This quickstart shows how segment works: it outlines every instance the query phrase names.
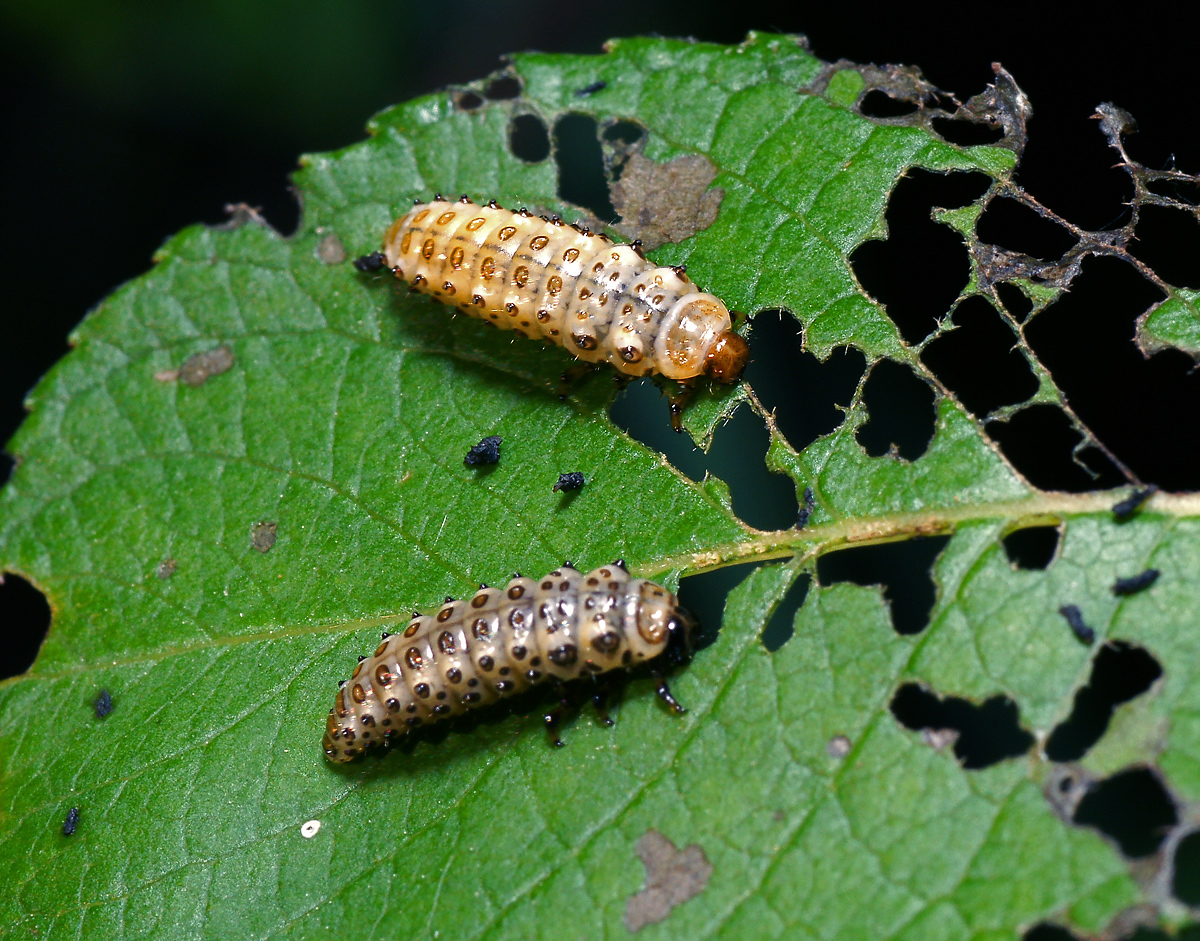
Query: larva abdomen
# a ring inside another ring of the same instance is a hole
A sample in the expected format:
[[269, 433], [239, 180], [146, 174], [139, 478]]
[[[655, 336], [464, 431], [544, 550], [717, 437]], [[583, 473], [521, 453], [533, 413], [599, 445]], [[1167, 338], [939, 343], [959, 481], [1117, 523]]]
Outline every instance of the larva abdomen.
[[440, 199], [418, 205], [390, 226], [383, 243], [387, 266], [417, 289], [501, 328], [554, 342], [585, 362], [607, 362], [632, 377], [656, 373], [682, 381], [705, 375], [726, 382], [736, 381], [744, 368], [750, 352], [744, 340], [733, 331], [730, 313], [716, 296], [699, 291], [682, 268], [651, 266], [634, 246], [614, 244], [607, 236], [526, 212], [505, 210], [493, 202], [480, 207], [464, 196], [457, 204]]
[[682, 661], [690, 656], [693, 623], [674, 595], [651, 581], [631, 578], [620, 563], [616, 563], [582, 574], [567, 564], [539, 580], [516, 576], [503, 588], [482, 587], [470, 600], [448, 600], [434, 616], [415, 615], [402, 632], [387, 635], [371, 657], [361, 659], [350, 680], [342, 685], [328, 718], [323, 748], [330, 761], [349, 761], [369, 747], [391, 741], [412, 729], [492, 703], [551, 679], [567, 681], [656, 662], [671, 655]]

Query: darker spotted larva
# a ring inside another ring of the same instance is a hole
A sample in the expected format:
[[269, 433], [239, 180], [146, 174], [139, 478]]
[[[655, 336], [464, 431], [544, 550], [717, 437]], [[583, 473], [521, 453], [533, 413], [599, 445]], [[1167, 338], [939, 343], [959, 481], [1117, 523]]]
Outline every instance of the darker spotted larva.
[[464, 196], [456, 205], [439, 197], [429, 203], [419, 203], [387, 229], [382, 254], [365, 256], [355, 263], [361, 271], [386, 266], [413, 287], [488, 323], [560, 345], [575, 357], [588, 362], [608, 362], [627, 376], [658, 375], [685, 382], [704, 375], [724, 383], [738, 380], [746, 364], [750, 348], [734, 330], [728, 309], [717, 297], [700, 291], [681, 267], [655, 267], [643, 257], [638, 242], [620, 246], [604, 235], [551, 218], [502, 209], [494, 200], [481, 207]]
[[658, 694], [677, 712], [682, 712], [657, 667], [690, 659], [694, 623], [673, 594], [646, 579], [632, 579], [620, 561], [582, 575], [568, 563], [539, 580], [516, 575], [503, 589], [483, 586], [470, 600], [448, 600], [434, 616], [415, 615], [402, 632], [387, 635], [371, 657], [361, 659], [349, 682], [343, 683], [328, 718], [323, 748], [330, 761], [347, 762], [371, 746], [387, 743], [414, 728], [490, 704], [541, 683], [585, 679], [614, 670], [630, 670], [649, 663], [658, 678]]

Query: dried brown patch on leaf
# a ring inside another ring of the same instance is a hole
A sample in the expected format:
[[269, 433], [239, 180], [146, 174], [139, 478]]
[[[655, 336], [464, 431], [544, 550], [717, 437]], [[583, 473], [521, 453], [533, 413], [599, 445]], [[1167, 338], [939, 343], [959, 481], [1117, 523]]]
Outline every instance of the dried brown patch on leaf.
[[168, 380], [175, 378], [187, 385], [197, 387], [203, 384], [210, 378], [228, 371], [233, 366], [235, 359], [232, 351], [226, 344], [211, 350], [195, 354], [186, 359], [176, 374], [164, 373], [156, 374], [155, 379]]
[[346, 259], [347, 255], [345, 248], [340, 239], [335, 233], [327, 233], [318, 242], [315, 249], [315, 256], [320, 263], [327, 265], [335, 265], [343, 263]]
[[637, 932], [646, 925], [660, 922], [667, 918], [673, 908], [699, 894], [707, 885], [713, 870], [702, 849], [694, 843], [679, 851], [665, 835], [650, 829], [637, 841], [636, 850], [644, 865], [646, 872], [645, 888], [628, 899], [624, 919], [625, 926], [631, 932]]
[[616, 229], [629, 239], [641, 239], [644, 250], [652, 250], [666, 243], [677, 243], [708, 227], [715, 221], [724, 193], [721, 188], [709, 189], [717, 170], [705, 156], [690, 155], [659, 164], [639, 154], [632, 154], [626, 163], [621, 178], [611, 186], [611, 202], [623, 219]]
[[251, 531], [251, 547], [260, 552], [266, 553], [274, 546], [277, 536], [277, 523], [270, 521], [262, 521], [254, 524]]

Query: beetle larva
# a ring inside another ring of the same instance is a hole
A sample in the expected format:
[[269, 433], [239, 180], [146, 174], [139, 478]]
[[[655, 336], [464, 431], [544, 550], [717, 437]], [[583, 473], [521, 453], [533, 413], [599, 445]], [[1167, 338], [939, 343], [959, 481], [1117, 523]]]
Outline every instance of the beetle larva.
[[[632, 579], [620, 560], [582, 575], [568, 563], [539, 580], [515, 575], [504, 588], [481, 587], [470, 600], [448, 600], [434, 616], [415, 614], [403, 631], [386, 635], [372, 656], [361, 658], [350, 680], [342, 684], [328, 718], [323, 744], [326, 757], [335, 762], [349, 761], [371, 746], [391, 742], [415, 728], [491, 704], [541, 683], [589, 678], [609, 671], [632, 670], [647, 664], [658, 679], [658, 694], [676, 713], [684, 711], [671, 694], [659, 668], [691, 659], [694, 622], [672, 593], [647, 579]], [[553, 733], [553, 716], [546, 717]]]
[[433, 202], [419, 204], [389, 227], [377, 266], [385, 265], [415, 288], [480, 319], [527, 337], [544, 337], [583, 361], [609, 363], [630, 377], [655, 373], [684, 382], [704, 375], [724, 383], [738, 380], [747, 362], [750, 348], [732, 328], [730, 313], [717, 297], [700, 291], [681, 267], [655, 267], [644, 258], [638, 245], [617, 245], [606, 235], [528, 212], [503, 210], [494, 200], [481, 207], [464, 196], [457, 204], [437, 196]]

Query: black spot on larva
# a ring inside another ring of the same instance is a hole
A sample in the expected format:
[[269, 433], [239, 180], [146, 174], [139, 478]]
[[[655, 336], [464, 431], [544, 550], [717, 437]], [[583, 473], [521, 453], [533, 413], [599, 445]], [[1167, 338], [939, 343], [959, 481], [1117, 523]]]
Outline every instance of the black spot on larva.
[[1159, 847], [1169, 831], [1179, 821], [1174, 802], [1158, 777], [1149, 769], [1137, 768], [1120, 772], [1107, 779], [1094, 783], [1080, 801], [1073, 817], [1075, 824], [1094, 827], [1115, 841], [1127, 857], [1138, 858], [1152, 855]]
[[1106, 731], [1115, 707], [1146, 692], [1163, 673], [1157, 660], [1143, 648], [1117, 640], [1101, 646], [1096, 654], [1088, 683], [1076, 692], [1071, 713], [1050, 735], [1045, 746], [1046, 757], [1055, 762], [1072, 762], [1080, 760]]
[[24, 673], [33, 663], [50, 626], [51, 612], [44, 595], [23, 578], [12, 573], [0, 573], [0, 609], [3, 613], [5, 625], [5, 636], [3, 648], [0, 652], [0, 679]]
[[419, 698], [426, 699], [431, 695], [431, 688], [427, 683], [421, 682], [414, 687], [414, 691]]
[[471, 447], [464, 458], [464, 465], [469, 466], [489, 465], [497, 463], [500, 457], [500, 448], [503, 438], [499, 435], [492, 435], [484, 437], [478, 444]]
[[491, 672], [494, 667], [494, 658], [488, 655], [480, 656], [478, 663], [480, 669], [484, 672]]
[[560, 666], [569, 666], [575, 663], [577, 659], [577, 647], [573, 644], [564, 644], [550, 651], [547, 655], [552, 662]]
[[1112, 587], [1112, 592], [1116, 595], [1122, 596], [1135, 594], [1152, 587], [1160, 576], [1160, 570], [1151, 568], [1145, 570], [1137, 575], [1126, 578], [1117, 578]]
[[490, 80], [484, 89], [484, 95], [490, 100], [510, 100], [520, 96], [522, 89], [521, 80], [513, 75], [499, 75]]
[[620, 637], [615, 631], [606, 631], [592, 638], [592, 646], [599, 652], [603, 654], [610, 654], [617, 650], [620, 645]]
[[261, 521], [254, 524], [251, 529], [251, 544], [252, 548], [262, 553], [266, 553], [275, 545], [277, 536], [277, 523], [270, 521]]
[[522, 660], [527, 656], [527, 651], [525, 647], [521, 645], [514, 645], [510, 652], [514, 660]]
[[1009, 561], [1018, 568], [1029, 570], [1044, 570], [1049, 566], [1058, 550], [1061, 534], [1057, 526], [1038, 526], [1016, 530], [1003, 538], [1002, 544]]
[[444, 704], [440, 704], [435, 706], [433, 710], [435, 714], [441, 716], [448, 715], [451, 711], [451, 707]]
[[980, 704], [956, 697], [941, 698], [914, 683], [907, 683], [898, 690], [891, 703], [891, 711], [900, 724], [911, 730], [952, 730], [958, 733], [954, 743], [954, 752], [967, 770], [977, 770], [1027, 753], [1035, 741], [1032, 735], [1020, 727], [1018, 708], [1012, 700], [1004, 696], [995, 696]]
[[112, 713], [114, 707], [111, 693], [106, 689], [101, 689], [93, 704], [96, 718], [103, 719]]
[[1094, 629], [1086, 623], [1079, 607], [1072, 604], [1068, 604], [1059, 607], [1059, 612], [1067, 622], [1073, 633], [1082, 643], [1090, 645], [1095, 641], [1096, 634]]
[[449, 683], [456, 685], [462, 682], [462, 671], [456, 667], [447, 671], [446, 677]]
[[65, 836], [72, 836], [75, 832], [80, 816], [80, 811], [78, 807], [71, 807], [68, 812], [62, 827], [62, 831]]

